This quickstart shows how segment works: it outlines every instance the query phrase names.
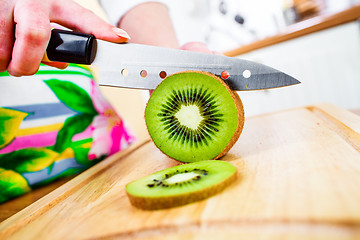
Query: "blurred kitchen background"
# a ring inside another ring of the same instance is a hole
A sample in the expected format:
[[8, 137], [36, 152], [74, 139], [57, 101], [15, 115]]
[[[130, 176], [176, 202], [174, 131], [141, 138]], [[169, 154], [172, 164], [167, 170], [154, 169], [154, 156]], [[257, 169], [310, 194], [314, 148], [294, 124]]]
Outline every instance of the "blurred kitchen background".
[[[341, 12], [357, 7], [357, 18], [360, 18], [359, 0], [184, 0], [171, 3], [178, 6], [171, 7], [172, 13], [179, 38], [182, 43], [194, 40], [203, 41], [213, 50], [226, 53], [228, 55], [260, 62], [285, 72], [300, 80], [302, 84], [289, 87], [262, 91], [238, 92], [243, 101], [246, 115], [248, 116], [290, 108], [324, 102], [328, 102], [347, 109], [360, 109], [360, 21], [356, 19], [346, 23], [277, 43], [285, 34], [303, 31]], [[273, 42], [265, 47], [257, 47], [256, 42], [268, 39]], [[184, 21], [183, 12], [175, 10], [187, 7], [187, 17]], [[341, 21], [348, 13], [343, 16], [337, 16], [333, 21]], [[237, 49], [241, 51], [233, 51]]]
[[339, 12], [357, 4], [360, 0], [186, 0], [180, 1], [172, 0], [168, 0], [170, 8], [176, 29], [178, 30], [178, 36], [181, 42], [185, 42], [193, 40], [197, 40], [206, 42], [210, 48], [221, 52], [228, 51], [264, 38], [275, 35], [295, 23], [300, 22], [321, 15]]
[[[238, 92], [244, 104], [246, 116], [250, 116], [297, 107], [325, 102], [334, 104], [340, 107], [360, 113], [360, 20], [360, 0], [181, 0], [169, 0], [167, 1], [178, 37], [181, 44], [191, 41], [199, 41], [204, 42], [213, 50], [224, 53], [229, 56], [242, 58], [260, 62], [285, 72], [301, 81], [300, 85], [260, 91], [246, 91]], [[97, 0], [76, 0], [105, 18], [104, 12], [98, 9]], [[123, 115], [134, 110], [135, 100], [130, 108], [124, 109], [123, 103], [118, 101], [112, 101]], [[108, 88], [103, 90], [113, 99], [111, 94], [119, 96], [119, 89]], [[121, 94], [134, 97], [139, 90], [122, 90]], [[142, 117], [142, 110], [140, 114], [133, 117], [138, 122]], [[141, 95], [147, 95], [147, 91], [143, 91]], [[146, 101], [140, 100], [142, 105]]]

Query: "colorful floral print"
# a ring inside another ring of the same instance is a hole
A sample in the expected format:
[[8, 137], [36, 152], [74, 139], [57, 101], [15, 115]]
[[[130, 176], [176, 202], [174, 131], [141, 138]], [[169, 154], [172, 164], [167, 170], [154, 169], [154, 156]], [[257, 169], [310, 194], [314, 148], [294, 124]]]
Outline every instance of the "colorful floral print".
[[0, 141], [0, 203], [9, 199], [25, 193], [36, 187], [46, 184], [61, 177], [77, 173], [95, 164], [106, 157], [125, 148], [136, 139], [133, 136], [126, 127], [122, 118], [118, 116], [113, 108], [101, 93], [89, 70], [83, 67], [71, 64], [67, 70], [59, 70], [42, 65], [38, 73], [31, 77], [14, 78], [5, 73], [0, 73]]

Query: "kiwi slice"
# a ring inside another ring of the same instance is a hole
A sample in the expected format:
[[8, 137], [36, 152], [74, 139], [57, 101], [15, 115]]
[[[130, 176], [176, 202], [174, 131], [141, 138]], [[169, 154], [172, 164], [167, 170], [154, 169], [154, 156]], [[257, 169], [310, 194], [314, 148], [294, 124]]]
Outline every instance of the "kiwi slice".
[[225, 161], [207, 160], [192, 163], [180, 165], [160, 171], [127, 184], [126, 191], [132, 205], [139, 208], [147, 210], [154, 210], [174, 207], [205, 199], [220, 192], [232, 182], [236, 179], [236, 168], [231, 164]]
[[244, 112], [242, 103], [238, 95], [229, 88], [221, 78], [207, 72], [187, 71], [171, 75], [164, 79], [154, 91], [147, 104], [145, 111], [145, 119], [148, 131], [155, 145], [164, 153], [170, 157], [182, 162], [192, 162], [211, 159], [217, 159], [226, 154], [238, 139], [242, 131], [244, 123]]

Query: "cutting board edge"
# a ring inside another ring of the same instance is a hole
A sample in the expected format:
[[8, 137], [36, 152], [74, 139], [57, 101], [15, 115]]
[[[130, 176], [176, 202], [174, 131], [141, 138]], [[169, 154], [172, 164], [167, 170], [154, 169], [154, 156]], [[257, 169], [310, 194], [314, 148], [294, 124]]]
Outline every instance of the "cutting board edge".
[[39, 216], [55, 205], [70, 194], [83, 186], [92, 179], [103, 171], [110, 167], [118, 161], [123, 158], [129, 155], [146, 144], [150, 143], [150, 138], [139, 142], [135, 142], [126, 149], [115, 154], [107, 158], [96, 165], [86, 170], [80, 174], [53, 191], [38, 200], [7, 219], [0, 223], [0, 239], [4, 239], [12, 234], [17, 229], [29, 223], [37, 216]]

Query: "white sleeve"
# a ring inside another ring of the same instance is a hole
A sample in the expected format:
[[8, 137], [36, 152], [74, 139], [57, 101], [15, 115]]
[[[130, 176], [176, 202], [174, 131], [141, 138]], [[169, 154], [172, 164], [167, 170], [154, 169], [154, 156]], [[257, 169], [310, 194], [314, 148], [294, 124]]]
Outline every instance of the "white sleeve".
[[111, 24], [115, 25], [116, 26], [123, 15], [128, 11], [134, 7], [142, 3], [147, 2], [159, 2], [164, 4], [167, 5], [166, 2], [168, 1], [164, 0], [147, 1], [145, 0], [99, 0], [99, 2], [106, 14]]

